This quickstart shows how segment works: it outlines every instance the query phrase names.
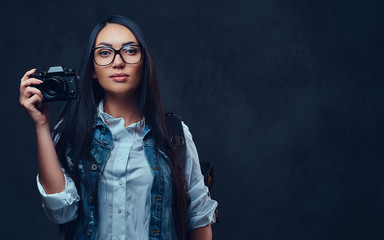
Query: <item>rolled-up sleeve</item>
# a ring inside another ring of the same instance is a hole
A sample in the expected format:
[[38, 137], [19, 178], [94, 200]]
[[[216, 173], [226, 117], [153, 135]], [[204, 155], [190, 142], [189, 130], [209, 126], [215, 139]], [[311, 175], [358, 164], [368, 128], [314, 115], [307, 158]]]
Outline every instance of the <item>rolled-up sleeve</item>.
[[64, 173], [65, 179], [65, 188], [62, 192], [51, 194], [47, 194], [42, 186], [39, 181], [39, 175], [36, 177], [38, 189], [39, 190], [42, 202], [42, 205], [48, 217], [52, 222], [60, 224], [68, 222], [74, 220], [77, 216], [78, 203], [80, 199], [79, 195], [78, 195], [76, 187], [72, 179], [65, 174]]
[[192, 136], [187, 126], [183, 122], [183, 127], [186, 143], [186, 152], [185, 175], [186, 183], [187, 187], [187, 191], [191, 199], [191, 203], [187, 211], [187, 227], [189, 231], [198, 228], [203, 227], [207, 225], [216, 221], [215, 216], [215, 210], [217, 207], [218, 203], [210, 197], [208, 188], [204, 185], [204, 178], [201, 172], [199, 160], [197, 150], [193, 141]]

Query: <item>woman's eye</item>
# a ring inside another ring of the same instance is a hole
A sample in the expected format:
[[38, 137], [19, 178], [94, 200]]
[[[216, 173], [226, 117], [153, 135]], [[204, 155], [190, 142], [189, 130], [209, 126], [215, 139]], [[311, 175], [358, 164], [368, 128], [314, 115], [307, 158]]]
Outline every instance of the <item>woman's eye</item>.
[[99, 56], [103, 57], [107, 57], [111, 55], [113, 53], [109, 50], [105, 49], [104, 50], [100, 50], [98, 54]]
[[122, 52], [124, 55], [134, 55], [138, 52], [137, 49], [133, 48], [124, 48]]

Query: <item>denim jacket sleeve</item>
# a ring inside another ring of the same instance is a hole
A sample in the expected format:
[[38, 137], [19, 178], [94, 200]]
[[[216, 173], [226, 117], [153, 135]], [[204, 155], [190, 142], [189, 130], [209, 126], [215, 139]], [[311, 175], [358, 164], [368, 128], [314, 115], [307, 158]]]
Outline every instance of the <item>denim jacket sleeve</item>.
[[209, 193], [208, 189], [204, 183], [204, 178], [201, 172], [199, 160], [197, 150], [193, 141], [192, 136], [187, 126], [183, 122], [183, 128], [185, 137], [186, 145], [186, 153], [185, 176], [188, 194], [190, 195], [191, 201], [190, 205], [187, 211], [187, 227], [188, 231], [201, 227], [205, 226], [216, 221], [215, 218], [215, 210], [218, 204], [216, 201], [211, 199]]

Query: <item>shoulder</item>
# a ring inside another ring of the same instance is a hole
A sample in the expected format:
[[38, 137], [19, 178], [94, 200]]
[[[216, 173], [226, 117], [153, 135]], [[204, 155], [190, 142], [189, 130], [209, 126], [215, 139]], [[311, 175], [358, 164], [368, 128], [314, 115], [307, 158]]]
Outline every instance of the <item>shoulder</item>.
[[192, 135], [188, 126], [183, 122], [182, 123], [184, 134], [186, 150], [186, 160], [185, 164], [186, 178], [189, 179], [190, 175], [194, 168], [199, 169], [199, 159], [197, 149], [195, 143], [194, 143]]
[[197, 152], [195, 144], [193, 140], [193, 137], [191, 132], [188, 126], [182, 121], [182, 125], [184, 134], [185, 141], [187, 152], [187, 154], [190, 154], [192, 150], [192, 152]]
[[187, 137], [188, 138], [192, 140], [192, 135], [190, 131], [188, 126], [183, 122], [185, 121], [180, 122], [182, 123], [183, 131], [186, 139], [187, 141]]

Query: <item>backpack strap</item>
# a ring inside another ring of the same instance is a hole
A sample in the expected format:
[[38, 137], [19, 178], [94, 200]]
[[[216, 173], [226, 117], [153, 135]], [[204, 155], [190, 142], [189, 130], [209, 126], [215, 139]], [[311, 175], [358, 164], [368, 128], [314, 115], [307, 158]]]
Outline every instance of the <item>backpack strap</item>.
[[173, 113], [166, 113], [165, 116], [165, 122], [167, 127], [168, 135], [168, 136], [173, 147], [176, 151], [180, 158], [182, 162], [183, 169], [185, 169], [186, 154], [186, 150], [185, 139], [182, 125], [181, 120], [181, 116], [179, 116]]
[[[180, 158], [182, 162], [183, 170], [185, 169], [186, 153], [186, 149], [185, 138], [181, 118], [182, 117], [173, 113], [165, 113], [165, 120], [167, 128], [169, 138], [173, 147], [176, 151]], [[213, 162], [200, 162], [200, 168], [202, 173], [204, 177], [204, 181], [205, 185], [209, 188], [209, 191], [213, 186]]]

